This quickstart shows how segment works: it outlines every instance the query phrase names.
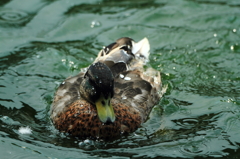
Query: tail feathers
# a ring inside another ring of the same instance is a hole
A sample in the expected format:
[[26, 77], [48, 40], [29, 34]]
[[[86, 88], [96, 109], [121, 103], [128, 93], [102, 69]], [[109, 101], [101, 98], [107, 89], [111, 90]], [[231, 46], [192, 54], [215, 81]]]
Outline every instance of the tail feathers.
[[162, 85], [161, 77], [160, 72], [152, 68], [147, 68], [147, 70], [143, 72], [142, 79], [146, 80], [147, 81], [151, 84], [151, 86], [157, 90], [158, 94], [160, 97], [160, 99], [163, 95], [164, 94], [165, 94], [168, 87], [167, 85]]
[[147, 61], [149, 56], [150, 52], [149, 54], [150, 49], [150, 45], [148, 40], [146, 37], [144, 38], [143, 39], [136, 43], [132, 41], [132, 53], [137, 57], [144, 57]]
[[148, 69], [144, 71], [142, 77], [143, 79], [149, 82], [152, 86], [153, 87], [157, 89], [157, 90], [161, 90], [161, 86], [162, 82], [161, 81], [161, 77], [159, 72], [152, 68], [146, 68]]

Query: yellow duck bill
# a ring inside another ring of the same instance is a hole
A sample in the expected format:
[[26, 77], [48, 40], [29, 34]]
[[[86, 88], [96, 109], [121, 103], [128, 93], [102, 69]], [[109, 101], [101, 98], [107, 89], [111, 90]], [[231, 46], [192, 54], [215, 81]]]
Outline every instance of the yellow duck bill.
[[96, 101], [95, 105], [96, 104], [98, 116], [101, 122], [106, 123], [113, 123], [115, 120], [115, 116], [113, 108], [110, 102], [111, 98], [106, 99], [102, 96]]

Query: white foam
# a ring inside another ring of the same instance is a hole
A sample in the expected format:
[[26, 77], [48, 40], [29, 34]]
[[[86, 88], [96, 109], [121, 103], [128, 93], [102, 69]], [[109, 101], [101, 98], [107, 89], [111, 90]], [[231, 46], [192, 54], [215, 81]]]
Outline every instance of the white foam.
[[20, 134], [32, 134], [32, 132], [31, 128], [27, 126], [28, 127], [20, 127], [18, 131], [19, 131]]

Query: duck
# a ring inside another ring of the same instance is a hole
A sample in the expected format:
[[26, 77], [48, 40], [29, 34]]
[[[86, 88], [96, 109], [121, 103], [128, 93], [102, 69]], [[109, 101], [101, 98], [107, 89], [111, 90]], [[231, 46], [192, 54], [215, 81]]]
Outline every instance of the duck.
[[53, 124], [58, 131], [83, 139], [92, 139], [113, 140], [121, 137], [122, 135], [132, 133], [138, 129], [147, 119], [152, 109], [160, 100], [164, 93], [161, 80], [160, 72], [150, 67], [146, 68], [146, 64], [149, 60], [150, 50], [150, 45], [148, 39], [144, 38], [138, 42], [128, 37], [122, 37], [100, 50], [95, 60], [88, 68], [76, 75], [68, 78], [61, 83], [55, 93], [51, 107], [50, 113], [50, 117]]

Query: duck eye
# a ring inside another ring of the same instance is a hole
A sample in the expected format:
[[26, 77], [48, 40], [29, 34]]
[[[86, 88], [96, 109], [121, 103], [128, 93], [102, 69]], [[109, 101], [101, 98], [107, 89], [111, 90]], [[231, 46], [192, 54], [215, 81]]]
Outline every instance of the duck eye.
[[101, 101], [102, 105], [105, 105], [105, 101]]

